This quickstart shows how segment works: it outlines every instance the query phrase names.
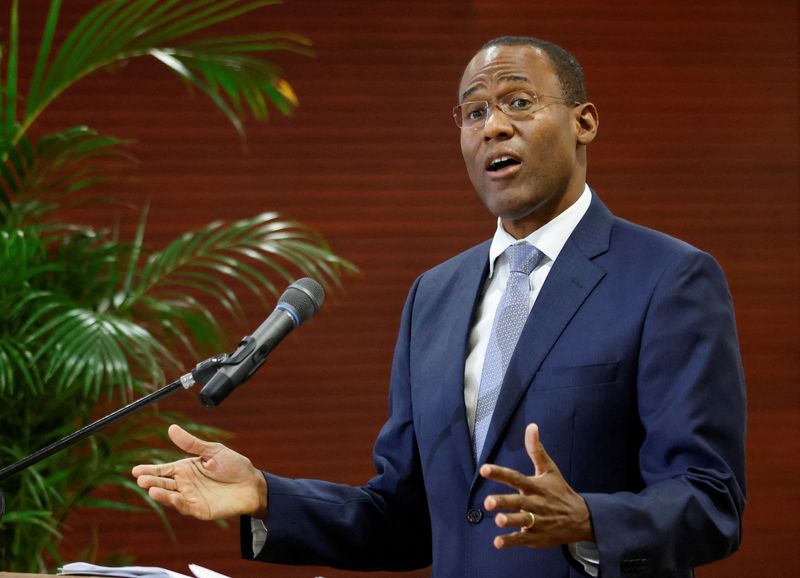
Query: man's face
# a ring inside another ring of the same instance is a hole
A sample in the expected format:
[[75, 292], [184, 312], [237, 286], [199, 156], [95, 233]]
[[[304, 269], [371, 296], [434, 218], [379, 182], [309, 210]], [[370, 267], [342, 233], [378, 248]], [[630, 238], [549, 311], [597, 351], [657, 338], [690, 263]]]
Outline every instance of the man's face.
[[585, 131], [581, 121], [581, 108], [560, 100], [542, 99], [543, 107], [530, 116], [520, 119], [511, 119], [494, 106], [504, 95], [521, 90], [538, 95], [562, 97], [561, 85], [547, 56], [531, 46], [495, 46], [479, 52], [466, 67], [459, 88], [461, 102], [486, 100], [490, 103], [490, 113], [483, 129], [461, 129], [461, 148], [469, 176], [482, 201], [491, 212], [502, 219], [505, 229], [516, 238], [524, 237], [553, 218], [574, 202], [581, 194], [585, 179]]

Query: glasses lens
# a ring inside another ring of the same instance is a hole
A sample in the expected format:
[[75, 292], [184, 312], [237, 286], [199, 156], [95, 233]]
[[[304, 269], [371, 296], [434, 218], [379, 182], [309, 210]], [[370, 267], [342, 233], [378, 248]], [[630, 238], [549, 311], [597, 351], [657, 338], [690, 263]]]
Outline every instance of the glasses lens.
[[520, 91], [509, 94], [500, 101], [499, 105], [502, 111], [507, 115], [513, 118], [522, 118], [536, 111], [539, 107], [539, 99], [537, 95], [524, 91]]
[[454, 108], [454, 118], [458, 126], [464, 128], [479, 128], [484, 124], [488, 109], [488, 103], [485, 101], [477, 101], [464, 103]]

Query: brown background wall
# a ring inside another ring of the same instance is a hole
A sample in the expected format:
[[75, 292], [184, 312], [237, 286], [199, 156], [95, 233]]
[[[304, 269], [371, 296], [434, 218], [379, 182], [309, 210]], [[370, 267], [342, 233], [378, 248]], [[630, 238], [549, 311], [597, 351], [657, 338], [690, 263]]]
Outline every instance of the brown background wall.
[[[589, 181], [616, 214], [675, 235], [715, 255], [727, 271], [736, 306], [750, 398], [748, 464], [750, 492], [742, 550], [730, 559], [700, 570], [702, 577], [791, 576], [799, 563], [796, 485], [798, 474], [798, 288], [798, 9], [796, 0], [563, 2], [429, 1], [288, 0], [285, 5], [263, 9], [240, 25], [241, 31], [289, 30], [312, 38], [317, 56], [312, 59], [289, 55], [278, 58], [302, 101], [293, 119], [273, 118], [268, 126], [249, 125], [249, 150], [244, 154], [231, 127], [203, 98], [189, 98], [177, 80], [151, 62], [133, 62], [117, 75], [102, 74], [79, 85], [43, 120], [42, 128], [52, 129], [86, 123], [107, 133], [139, 139], [133, 151], [141, 163], [132, 180], [114, 189], [123, 199], [151, 202], [148, 241], [154, 246], [212, 220], [241, 218], [272, 209], [319, 227], [337, 251], [361, 267], [311, 324], [289, 339], [255, 378], [214, 412], [203, 409], [191, 394], [170, 398], [163, 406], [235, 432], [234, 447], [276, 473], [362, 484], [371, 474], [371, 443], [385, 416], [388, 369], [400, 310], [409, 285], [419, 272], [491, 235], [495, 224], [475, 198], [461, 162], [457, 131], [449, 117], [459, 76], [470, 55], [486, 40], [499, 34], [531, 34], [556, 41], [574, 52], [585, 66], [590, 98], [600, 110], [601, 133], [590, 149]], [[101, 519], [101, 545], [138, 555], [138, 562], [186, 572], [185, 563], [194, 562], [234, 576], [338, 577], [349, 573], [310, 568], [292, 569], [239, 562], [236, 529], [172, 517], [178, 541], [173, 544], [152, 515], [113, 517], [84, 512], [72, 521], [75, 548], [86, 544], [88, 519]], [[48, 1], [22, 0], [21, 18], [25, 44], [35, 44]], [[66, 0], [64, 25], [95, 2]], [[267, 313], [254, 306], [251, 326], [232, 330], [231, 345]], [[129, 230], [136, 214], [121, 214]], [[3, 0], [0, 12], [5, 22], [9, 0]], [[88, 219], [116, 218], [94, 213]]]

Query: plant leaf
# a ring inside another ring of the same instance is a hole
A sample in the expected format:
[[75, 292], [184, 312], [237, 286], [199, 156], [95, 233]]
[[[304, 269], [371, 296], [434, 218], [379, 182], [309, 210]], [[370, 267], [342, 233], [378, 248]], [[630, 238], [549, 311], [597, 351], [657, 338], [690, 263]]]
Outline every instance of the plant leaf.
[[43, 77], [52, 46], [53, 39], [57, 26], [58, 18], [60, 10], [61, 0], [51, 0], [47, 18], [38, 53], [37, 60], [29, 91], [28, 104], [26, 114], [30, 114], [31, 108], [30, 103], [35, 102], [41, 81]]
[[[16, 123], [18, 71], [19, 29], [18, 0], [13, 0], [11, 7], [10, 23], [9, 53], [6, 71], [7, 75], [4, 89], [5, 107], [4, 113], [2, 118], [3, 122], [2, 131], [5, 140], [9, 138], [14, 131]], [[0, 160], [5, 160], [1, 156]]]
[[[226, 116], [243, 137], [243, 110], [239, 103], [246, 102], [255, 119], [264, 121], [267, 117], [266, 103], [270, 102], [284, 114], [289, 114], [297, 102], [289, 84], [280, 77], [276, 67], [255, 55], [273, 51], [290, 51], [310, 55], [308, 40], [298, 35], [281, 33], [229, 36], [220, 41], [192, 40], [190, 36], [272, 4], [275, 0], [196, 0], [190, 1], [125, 0], [101, 3], [82, 18], [57, 50], [48, 67], [46, 61], [50, 53], [60, 6], [52, 3], [42, 40], [31, 90], [28, 95], [25, 119], [17, 126], [7, 119], [6, 133], [13, 147], [52, 100], [80, 79], [99, 70], [132, 58], [152, 56], [209, 97]], [[12, 68], [16, 76], [15, 51], [9, 59], [9, 79]]]
[[[8, 151], [7, 160], [0, 164], [0, 190], [4, 199], [9, 199], [9, 212], [4, 219], [10, 223], [10, 211], [16, 211], [16, 221], [20, 222], [34, 215], [41, 216], [51, 202], [92, 185], [111, 178], [96, 161], [106, 157], [129, 158], [120, 148], [131, 141], [103, 135], [87, 127], [74, 127], [61, 132], [45, 135], [34, 145], [25, 137], [21, 138], [15, 147]], [[10, 201], [17, 201], [12, 208]]]

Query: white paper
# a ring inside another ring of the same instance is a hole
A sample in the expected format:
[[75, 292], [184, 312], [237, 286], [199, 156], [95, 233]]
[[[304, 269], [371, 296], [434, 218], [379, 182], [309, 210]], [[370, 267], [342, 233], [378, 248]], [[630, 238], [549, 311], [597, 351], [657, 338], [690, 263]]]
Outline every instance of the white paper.
[[220, 573], [216, 572], [195, 564], [189, 564], [189, 568], [196, 578], [229, 578], [229, 577]]
[[[193, 578], [193, 577], [163, 568], [157, 567], [136, 566], [116, 567], [101, 566], [82, 562], [77, 562], [64, 565], [58, 571], [58, 575], [86, 575], [119, 578]], [[229, 577], [195, 564], [190, 564], [189, 568], [195, 578], [229, 578]]]
[[81, 562], [66, 564], [59, 569], [58, 575], [84, 575], [103, 576], [119, 578], [191, 578], [193, 577], [175, 572], [170, 570], [158, 567], [137, 566], [115, 567], [102, 566]]

